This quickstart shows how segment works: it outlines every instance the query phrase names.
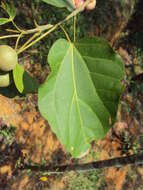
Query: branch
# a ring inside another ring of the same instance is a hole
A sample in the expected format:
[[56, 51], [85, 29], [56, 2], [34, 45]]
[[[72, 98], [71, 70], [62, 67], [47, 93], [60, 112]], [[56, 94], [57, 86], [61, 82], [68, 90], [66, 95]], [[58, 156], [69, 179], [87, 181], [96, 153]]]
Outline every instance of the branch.
[[72, 171], [90, 171], [92, 170], [106, 168], [115, 166], [116, 167], [120, 167], [129, 164], [143, 164], [143, 153], [141, 154], [135, 154], [130, 156], [118, 157], [106, 160], [102, 160], [89, 163], [83, 164], [64, 165], [59, 166], [55, 166], [47, 165], [48, 166], [42, 165], [33, 165], [23, 164], [23, 166], [19, 167], [20, 170], [24, 170], [29, 169], [33, 171], [43, 171], [48, 172], [52, 174], [55, 174]]
[[65, 22], [72, 18], [82, 11], [91, 1], [92, 0], [86, 0], [81, 6], [70, 14], [63, 20], [54, 25], [49, 25], [49, 24], [41, 26], [36, 27], [38, 28], [27, 30], [28, 31], [23, 31], [23, 34], [29, 34], [37, 32], [42, 32], [48, 29], [49, 29], [49, 30], [33, 41], [25, 47], [23, 49], [23, 46], [21, 47], [17, 53], [19, 54], [21, 53], [33, 45], [38, 42], [45, 37], [55, 30], [61, 25]]
[[11, 38], [15, 38], [19, 37], [19, 34], [14, 34], [12, 35], [0, 36], [0, 40], [3, 39]]
[[[72, 18], [82, 11], [83, 11], [86, 6], [92, 1], [90, 0], [86, 0], [79, 8], [75, 10], [70, 14], [63, 20], [56, 24], [56, 25], [60, 25], [64, 23], [66, 21]], [[44, 25], [39, 26], [39, 24], [36, 28], [27, 30], [24, 31], [24, 34], [29, 34], [37, 32], [42, 32], [53, 27], [54, 27], [54, 25], [48, 24]]]

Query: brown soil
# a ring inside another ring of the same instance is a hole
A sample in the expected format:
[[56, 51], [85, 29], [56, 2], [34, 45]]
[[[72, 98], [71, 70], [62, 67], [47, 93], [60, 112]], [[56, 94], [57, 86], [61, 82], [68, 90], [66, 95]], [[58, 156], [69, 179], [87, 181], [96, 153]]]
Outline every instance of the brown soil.
[[[71, 159], [66, 153], [63, 146], [59, 142], [56, 137], [52, 132], [47, 122], [40, 115], [37, 109], [36, 103], [37, 95], [32, 95], [23, 100], [18, 98], [19, 99], [10, 99], [0, 95], [0, 103], [2, 108], [4, 108], [0, 110], [1, 120], [8, 125], [12, 125], [16, 126], [16, 140], [17, 144], [20, 144], [22, 154], [25, 158], [25, 161], [29, 159], [35, 163], [41, 164], [42, 160], [46, 160], [46, 164], [60, 164], [71, 163]], [[28, 190], [31, 188], [36, 190], [36, 184], [44, 183], [40, 181], [40, 175], [35, 175], [29, 176], [24, 172], [20, 172], [14, 180], [12, 176], [15, 166], [14, 167], [15, 161], [10, 159], [7, 165], [2, 165], [0, 169], [0, 174], [3, 179], [6, 177], [9, 184], [7, 188], [13, 190], [21, 190], [23, 189]], [[114, 128], [110, 131], [105, 139], [97, 143], [101, 150], [100, 155], [101, 160], [107, 159], [113, 157], [121, 156], [122, 142], [113, 135]], [[107, 185], [107, 189], [113, 189], [118, 190], [122, 189], [128, 170], [128, 166], [119, 169], [115, 168], [105, 169], [104, 171], [106, 178]], [[54, 185], [58, 189], [63, 188], [64, 184], [61, 179], [63, 178], [57, 179], [48, 176], [48, 184], [50, 184], [50, 189], [54, 189]], [[127, 123], [117, 123], [115, 127], [118, 134], [121, 134], [123, 130], [128, 130]], [[89, 161], [94, 161], [91, 157]], [[114, 180], [114, 185], [112, 184]], [[81, 163], [83, 159], [82, 157]]]

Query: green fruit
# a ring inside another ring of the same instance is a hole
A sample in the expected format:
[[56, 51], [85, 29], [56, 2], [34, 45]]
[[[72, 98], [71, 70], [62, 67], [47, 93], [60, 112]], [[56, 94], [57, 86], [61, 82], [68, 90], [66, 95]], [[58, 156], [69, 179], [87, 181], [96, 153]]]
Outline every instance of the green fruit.
[[9, 74], [3, 74], [5, 75], [0, 75], [0, 87], [5, 87], [9, 86], [10, 82], [10, 79]]
[[16, 51], [14, 49], [7, 45], [0, 45], [0, 70], [4, 71], [8, 71], [13, 70], [16, 65], [18, 61], [18, 57]]

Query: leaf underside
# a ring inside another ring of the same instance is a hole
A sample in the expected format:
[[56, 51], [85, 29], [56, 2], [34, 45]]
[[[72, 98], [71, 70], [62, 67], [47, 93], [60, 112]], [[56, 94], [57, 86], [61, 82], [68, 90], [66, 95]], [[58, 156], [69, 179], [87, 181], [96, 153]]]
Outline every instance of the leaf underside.
[[22, 65], [16, 64], [15, 68], [13, 70], [13, 77], [15, 85], [17, 89], [21, 94], [36, 93], [38, 90], [39, 85], [37, 81], [38, 80], [36, 80], [29, 75], [24, 69]]
[[99, 40], [96, 38], [91, 39], [87, 39], [80, 42], [75, 46], [63, 39], [57, 40], [49, 52], [48, 61], [52, 71], [45, 83], [39, 88], [38, 97], [38, 105], [42, 116], [48, 120], [51, 127], [61, 142], [72, 155], [74, 157], [78, 157], [88, 149], [92, 140], [103, 138], [115, 120], [119, 99], [123, 89], [120, 81], [124, 76], [124, 69], [120, 59], [105, 41]]
[[51, 5], [61, 8], [66, 7], [69, 11], [73, 11], [75, 7], [74, 8], [73, 0], [41, 0], [44, 2]]
[[3, 25], [9, 22], [9, 19], [7, 18], [0, 18], [0, 25]]

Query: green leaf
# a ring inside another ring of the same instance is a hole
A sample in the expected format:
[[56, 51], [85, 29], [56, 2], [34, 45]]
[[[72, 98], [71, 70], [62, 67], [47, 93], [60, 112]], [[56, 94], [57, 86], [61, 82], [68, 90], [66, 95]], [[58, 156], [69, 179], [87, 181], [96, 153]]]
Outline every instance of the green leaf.
[[87, 66], [91, 76], [93, 82], [97, 92], [100, 98], [110, 113], [111, 115], [111, 121], [113, 124], [115, 120], [118, 107], [119, 100], [121, 95], [123, 91], [123, 87], [120, 82], [120, 80], [124, 78], [125, 74], [125, 71], [124, 66], [120, 57], [118, 54], [116, 54], [109, 44], [103, 39], [94, 37], [95, 38], [89, 38], [83, 39], [75, 45], [81, 54]]
[[17, 64], [14, 69], [13, 72], [13, 77], [16, 87], [20, 93], [22, 93], [24, 89], [23, 79], [24, 69], [23, 67], [18, 64]]
[[[43, 117], [47, 119], [52, 129], [65, 147], [74, 157], [78, 157], [90, 147], [90, 142], [104, 137], [111, 126], [111, 120], [114, 119], [116, 114], [112, 112], [109, 107], [108, 100], [109, 96], [113, 97], [113, 102], [110, 102], [112, 108], [117, 103], [122, 91], [122, 87], [120, 80], [124, 75], [124, 71], [121, 60], [118, 59], [114, 51], [104, 41], [104, 45], [100, 51], [101, 46], [98, 45], [103, 42], [102, 41], [98, 43], [93, 39], [87, 41], [87, 50], [83, 45], [86, 41], [86, 40], [77, 45], [78, 51], [74, 45], [62, 39], [55, 42], [48, 55], [48, 61], [52, 71], [45, 83], [39, 88], [38, 95], [38, 106]], [[102, 61], [98, 62], [98, 60], [94, 54], [98, 55], [102, 51], [101, 57], [103, 57]], [[119, 66], [118, 74], [112, 67], [117, 65]], [[107, 76], [109, 71], [111, 71], [111, 76]], [[90, 58], [85, 58], [85, 55]], [[98, 80], [99, 84], [95, 82]], [[85, 48], [85, 54], [83, 48]], [[113, 62], [112, 59], [116, 59]], [[90, 60], [92, 64], [89, 64]], [[116, 100], [116, 94], [118, 97]], [[91, 48], [89, 52], [89, 47]], [[104, 58], [105, 53], [105, 60]]]
[[75, 9], [74, 5], [72, 0], [41, 0], [46, 3], [60, 8], [65, 7], [69, 10], [72, 11]]
[[24, 72], [24, 68], [21, 65], [17, 64], [13, 71], [13, 77], [15, 85], [18, 91], [23, 94], [32, 93], [34, 93], [38, 91], [38, 89], [39, 85], [37, 81], [30, 76], [25, 70]]
[[0, 18], [0, 25], [3, 25], [11, 21], [7, 18]]
[[12, 3], [10, 4], [9, 4], [2, 2], [1, 7], [6, 11], [9, 16], [9, 19], [12, 20], [15, 18], [16, 14], [16, 10]]

